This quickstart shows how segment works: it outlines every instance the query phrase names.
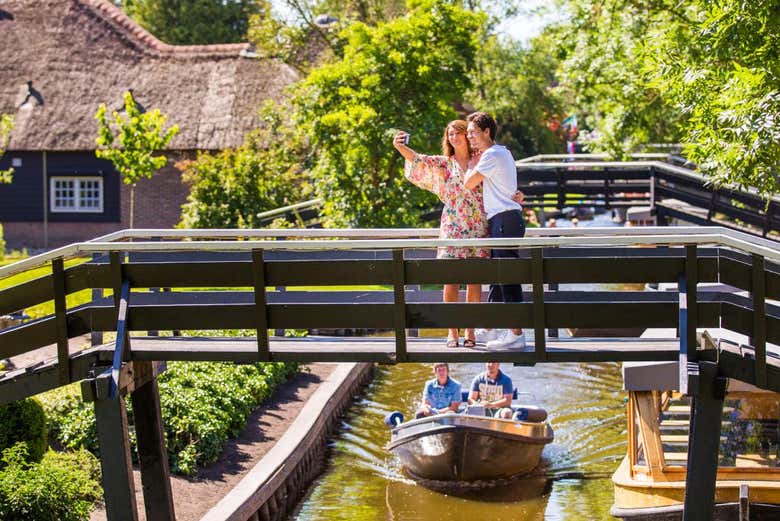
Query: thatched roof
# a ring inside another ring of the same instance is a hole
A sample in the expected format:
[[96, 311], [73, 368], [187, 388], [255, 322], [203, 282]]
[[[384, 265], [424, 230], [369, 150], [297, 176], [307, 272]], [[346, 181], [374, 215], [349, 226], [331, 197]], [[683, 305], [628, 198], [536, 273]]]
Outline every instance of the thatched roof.
[[280, 99], [284, 87], [296, 79], [296, 72], [279, 62], [255, 59], [248, 44], [228, 44], [201, 46], [175, 46], [164, 44], [143, 29], [107, 0], [0, 0], [0, 113], [14, 114], [15, 124], [9, 146], [10, 150], [94, 150], [97, 127], [94, 115], [101, 102], [111, 110], [121, 109], [123, 92], [132, 88], [136, 101], [146, 108], [158, 108], [168, 116], [168, 123], [178, 123], [180, 132], [170, 145], [171, 150], [220, 149], [241, 145], [246, 132], [258, 125], [257, 110], [265, 98]]

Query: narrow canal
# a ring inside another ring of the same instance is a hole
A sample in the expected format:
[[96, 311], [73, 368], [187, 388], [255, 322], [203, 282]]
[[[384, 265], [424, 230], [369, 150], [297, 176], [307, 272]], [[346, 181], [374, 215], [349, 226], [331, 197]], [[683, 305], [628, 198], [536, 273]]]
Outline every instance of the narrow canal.
[[[625, 453], [625, 412], [619, 364], [607, 364], [571, 364], [519, 367], [503, 364], [501, 369], [509, 374], [520, 391], [531, 391], [537, 403], [548, 410], [555, 435], [555, 441], [544, 449], [539, 478], [517, 480], [508, 486], [468, 491], [454, 495], [431, 491], [407, 478], [392, 455], [383, 449], [390, 433], [383, 422], [384, 415], [392, 410], [413, 411], [420, 399], [423, 382], [432, 377], [431, 367], [418, 364], [402, 364], [392, 367], [378, 367], [374, 380], [361, 401], [354, 405], [343, 423], [341, 435], [334, 441], [328, 466], [292, 518], [302, 521], [347, 520], [430, 520], [442, 519], [472, 521], [476, 519], [503, 520], [541, 520], [610, 519], [609, 510], [612, 503], [611, 474]], [[467, 387], [474, 375], [483, 369], [483, 364], [453, 364], [451, 375]]]
[[[510, 375], [519, 391], [532, 393], [532, 397], [521, 397], [546, 408], [556, 439], [545, 448], [538, 477], [518, 480], [507, 486], [445, 494], [427, 489], [406, 477], [395, 458], [384, 449], [390, 433], [383, 422], [384, 414], [398, 409], [408, 417], [419, 403], [424, 381], [432, 377], [431, 366], [415, 364], [401, 364], [391, 367], [378, 367], [373, 382], [360, 401], [353, 406], [343, 423], [341, 433], [333, 443], [326, 471], [316, 482], [291, 518], [300, 521], [350, 520], [361, 521], [388, 520], [398, 521], [473, 520], [591, 520], [612, 519], [609, 512], [613, 499], [611, 475], [626, 452], [624, 395], [619, 363], [568, 364], [519, 367], [503, 364], [501, 369]], [[484, 369], [484, 364], [453, 364], [450, 373], [467, 389], [474, 375]], [[605, 214], [581, 226], [614, 226]]]

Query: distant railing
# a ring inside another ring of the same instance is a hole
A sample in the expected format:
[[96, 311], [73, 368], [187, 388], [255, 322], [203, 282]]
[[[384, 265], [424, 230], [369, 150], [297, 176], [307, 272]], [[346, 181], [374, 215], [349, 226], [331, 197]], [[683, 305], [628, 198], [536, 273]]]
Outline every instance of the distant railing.
[[726, 187], [713, 187], [707, 178], [688, 168], [681, 167], [682, 157], [663, 154], [636, 154], [633, 161], [606, 161], [606, 156], [598, 154], [575, 154], [571, 155], [540, 155], [518, 161], [518, 188], [526, 194], [525, 206], [559, 210], [568, 206], [590, 206], [604, 208], [623, 208], [631, 206], [648, 206], [660, 225], [665, 225], [668, 219], [677, 218], [689, 223], [707, 226], [713, 224], [761, 236], [776, 236], [780, 231], [780, 197], [764, 199], [753, 189], [739, 190]]

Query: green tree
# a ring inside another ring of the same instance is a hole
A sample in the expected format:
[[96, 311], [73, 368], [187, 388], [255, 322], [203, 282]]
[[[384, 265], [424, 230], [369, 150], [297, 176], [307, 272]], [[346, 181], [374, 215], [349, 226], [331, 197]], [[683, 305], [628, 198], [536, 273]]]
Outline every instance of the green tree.
[[662, 33], [677, 34], [687, 23], [687, 7], [673, 0], [657, 0], [646, 2], [635, 0], [568, 0], [566, 4], [570, 13], [568, 21], [553, 31], [558, 40], [558, 51], [563, 58], [561, 68], [559, 94], [568, 102], [569, 112], [577, 113], [582, 126], [598, 131], [590, 136], [590, 146], [593, 151], [606, 151], [617, 158], [635, 150], [637, 145], [652, 142], [677, 142], [681, 136], [681, 113], [669, 98], [663, 95], [654, 81], [653, 54], [656, 50], [651, 42]]
[[214, 154], [200, 154], [195, 161], [180, 162], [178, 166], [184, 171], [183, 178], [191, 187], [187, 203], [183, 206], [181, 226], [187, 228], [257, 228], [261, 225], [256, 215], [262, 212], [304, 200], [312, 190], [307, 185], [304, 170], [307, 166], [308, 147], [303, 135], [284, 120], [288, 108], [269, 102], [262, 111], [265, 126], [249, 135], [245, 144], [235, 150], [227, 150]]
[[297, 89], [294, 98], [296, 125], [310, 137], [313, 157], [312, 178], [315, 191], [325, 202], [323, 210], [326, 224], [336, 226], [404, 226], [419, 224], [418, 210], [431, 206], [435, 199], [404, 180], [401, 172], [403, 161], [390, 144], [393, 127], [412, 131], [412, 146], [420, 152], [435, 153], [445, 124], [457, 116], [452, 105], [461, 99], [469, 83], [469, 71], [485, 28], [486, 15], [472, 12], [442, 0], [417, 0], [409, 2], [410, 14], [372, 27], [356, 21], [340, 35], [346, 42], [342, 58], [313, 70]]
[[[261, 57], [278, 59], [305, 73], [313, 66], [341, 55], [342, 47], [346, 42], [342, 39], [341, 30], [355, 22], [361, 22], [370, 26], [391, 20], [406, 13], [407, 9], [405, 0], [279, 0], [293, 17], [286, 19], [281, 19], [272, 12], [269, 0], [263, 0], [263, 7], [251, 17], [248, 37]], [[318, 23], [318, 16], [329, 17], [327, 24]]]
[[562, 146], [561, 137], [548, 128], [551, 120], [563, 112], [562, 103], [554, 91], [556, 79], [555, 73], [558, 63], [554, 50], [554, 43], [545, 34], [533, 40], [530, 47], [526, 49], [513, 40], [503, 41], [494, 35], [488, 37], [480, 48], [472, 74], [472, 87], [464, 97], [471, 105], [494, 115], [499, 126], [497, 141], [511, 149], [515, 157], [519, 158], [542, 153], [560, 153]]
[[158, 151], [164, 149], [179, 130], [177, 124], [165, 129], [166, 117], [157, 109], [145, 112], [141, 112], [131, 93], [127, 91], [124, 95], [124, 116], [115, 110], [112, 115], [112, 121], [109, 121], [105, 104], [100, 105], [95, 116], [99, 123], [96, 157], [110, 160], [122, 177], [123, 181], [131, 186], [130, 211], [130, 228], [134, 226], [134, 194], [137, 183], [144, 178], [151, 178], [154, 172], [167, 164], [167, 158], [163, 155], [154, 155]]
[[[0, 158], [4, 155], [9, 141], [14, 119], [12, 115], [6, 114], [2, 114], [0, 117]], [[10, 183], [12, 179], [13, 167], [6, 170], [0, 170], [0, 183]]]
[[751, 2], [709, 2], [693, 0], [691, 9], [694, 13], [685, 37], [674, 33], [660, 35], [656, 42], [656, 80], [660, 89], [673, 100], [685, 117], [685, 153], [717, 184], [732, 184], [741, 188], [754, 187], [764, 196], [776, 194], [780, 189], [778, 174], [780, 166], [780, 27], [780, 0], [759, 0]]
[[185, 45], [229, 43], [245, 41], [250, 16], [263, 8], [267, 8], [268, 2], [253, 0], [124, 0], [123, 5], [125, 11], [147, 30], [166, 43]]
[[684, 141], [686, 153], [714, 183], [756, 188], [763, 195], [776, 194], [780, 188], [777, 172], [780, 161], [780, 130], [776, 123], [780, 117], [780, 17], [780, 0], [761, 0], [750, 2], [651, 0], [566, 0], [571, 15], [559, 30], [569, 37], [560, 39], [559, 51], [565, 58], [561, 67], [562, 91], [573, 109], [585, 114], [587, 126], [596, 127], [600, 138], [593, 145], [619, 155], [649, 141]]

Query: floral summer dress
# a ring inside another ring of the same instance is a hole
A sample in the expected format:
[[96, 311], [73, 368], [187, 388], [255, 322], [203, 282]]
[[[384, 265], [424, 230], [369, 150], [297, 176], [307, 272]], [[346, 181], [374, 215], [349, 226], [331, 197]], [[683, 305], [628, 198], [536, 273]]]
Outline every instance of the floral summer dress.
[[[444, 156], [433, 156], [416, 154], [413, 161], [405, 163], [405, 178], [420, 188], [430, 191], [438, 196], [444, 205], [441, 217], [440, 239], [455, 239], [484, 238], [488, 237], [488, 224], [483, 202], [483, 195], [481, 185], [473, 190], [466, 189], [464, 183], [464, 173], [455, 159]], [[472, 247], [447, 247], [438, 249], [437, 258], [490, 258], [490, 249]]]

